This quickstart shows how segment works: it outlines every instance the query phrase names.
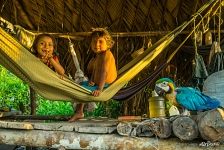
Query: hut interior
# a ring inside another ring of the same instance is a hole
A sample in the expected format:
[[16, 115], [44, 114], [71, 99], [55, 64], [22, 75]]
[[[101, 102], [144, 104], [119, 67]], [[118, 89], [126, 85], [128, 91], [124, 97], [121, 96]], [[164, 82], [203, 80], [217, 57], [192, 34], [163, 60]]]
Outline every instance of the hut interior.
[[[11, 71], [17, 70], [11, 67], [6, 59], [11, 49], [30, 49], [31, 43], [24, 43], [20, 41], [23, 45], [11, 47], [7, 42], [18, 43], [12, 35], [13, 30], [7, 26], [12, 23], [17, 31], [23, 31], [30, 41], [34, 40], [28, 35], [37, 35], [43, 33], [49, 33], [56, 38], [58, 56], [67, 76], [74, 79], [77, 69], [77, 65], [71, 52], [71, 42], [76, 53], [81, 70], [85, 73], [87, 69], [87, 64], [94, 55], [90, 47], [90, 35], [93, 28], [106, 28], [111, 34], [115, 42], [111, 50], [115, 58], [117, 69], [122, 72], [130, 62], [137, 62], [131, 66], [138, 67], [138, 71], [131, 80], [124, 83], [125, 87], [111, 98], [121, 103], [120, 116], [115, 119], [111, 117], [83, 118], [74, 123], [68, 122], [70, 116], [40, 116], [36, 115], [36, 96], [37, 92], [30, 85], [31, 115], [21, 115], [16, 111], [0, 113], [0, 149], [5, 149], [3, 144], [14, 145], [11, 149], [15, 150], [15, 145], [24, 145], [28, 147], [39, 147], [56, 148], [60, 150], [69, 149], [182, 149], [196, 149], [212, 148], [223, 149], [224, 113], [223, 107], [205, 112], [201, 112], [196, 115], [188, 116], [165, 116], [155, 118], [149, 109], [154, 109], [151, 104], [153, 99], [152, 94], [157, 79], [161, 77], [170, 77], [177, 86], [189, 86], [199, 88], [201, 91], [205, 80], [206, 88], [214, 91], [213, 87], [209, 86], [211, 82], [221, 83], [220, 76], [217, 72], [224, 69], [223, 51], [224, 45], [223, 23], [224, 15], [223, 11], [224, 0], [0, 0], [0, 65]], [[223, 85], [219, 84], [217, 92], [224, 98]], [[144, 58], [145, 66], [140, 69], [140, 65], [134, 66]], [[175, 136], [180, 139], [157, 140]], [[107, 106], [107, 98], [100, 101]], [[105, 90], [109, 94], [112, 85]], [[199, 141], [190, 143], [184, 141], [192, 141], [196, 139]], [[31, 70], [39, 71], [34, 66]], [[46, 66], [35, 57], [41, 65]], [[6, 53], [2, 54], [4, 48]], [[220, 55], [215, 55], [218, 51]], [[47, 86], [44, 90], [48, 91]], [[163, 98], [159, 100], [164, 102]], [[141, 138], [132, 138], [137, 136]]]
[[[115, 44], [111, 51], [115, 56], [117, 68], [119, 69], [139, 55], [146, 49], [155, 43], [165, 35], [170, 32], [195, 15], [200, 8], [208, 2], [207, 0], [163, 0], [159, 1], [155, 0], [101, 0], [99, 1], [93, 0], [2, 0], [0, 2], [0, 17], [10, 22], [36, 34], [43, 33], [49, 33], [55, 36], [57, 40], [59, 56], [67, 75], [74, 77], [76, 69], [70, 53], [68, 43], [70, 39], [74, 45], [81, 68], [85, 72], [87, 64], [93, 54], [90, 49], [90, 41], [89, 36], [91, 32], [91, 28], [101, 27], [106, 28], [110, 31], [115, 41]], [[201, 14], [195, 19], [195, 23], [201, 23], [196, 27], [193, 22], [183, 30], [166, 49], [133, 79], [129, 81], [127, 86], [131, 85], [139, 81], [143, 78], [152, 74], [158, 67], [169, 59], [172, 54], [193, 30], [200, 37], [197, 42], [193, 35], [181, 45], [180, 49], [169, 62], [167, 67], [155, 75], [158, 78], [163, 76], [167, 76], [175, 80], [176, 84], [181, 85], [187, 85], [194, 86], [196, 81], [194, 82], [193, 68], [195, 55], [196, 52], [202, 55], [206, 68], [209, 64], [209, 55], [212, 44], [205, 41], [206, 32], [211, 32], [211, 36], [213, 40], [222, 43], [223, 39], [223, 12], [223, 7], [216, 9], [217, 6], [210, 10], [208, 17], [202, 18], [206, 11]], [[123, 106], [122, 114], [127, 115], [141, 115], [148, 112], [148, 99], [151, 95], [151, 91], [155, 78], [153, 78], [151, 83], [130, 97], [121, 102]], [[224, 4], [223, 0], [218, 0], [219, 6]], [[195, 51], [194, 45], [196, 41], [197, 51]]]

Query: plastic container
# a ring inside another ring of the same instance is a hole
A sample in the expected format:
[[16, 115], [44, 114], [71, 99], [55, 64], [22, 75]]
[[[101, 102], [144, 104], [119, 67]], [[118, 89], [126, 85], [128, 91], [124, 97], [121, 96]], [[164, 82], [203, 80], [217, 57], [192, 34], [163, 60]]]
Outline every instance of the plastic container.
[[212, 45], [212, 34], [210, 30], [208, 30], [205, 34], [205, 45]]
[[165, 99], [163, 97], [159, 96], [153, 96], [155, 97], [150, 97], [149, 100], [149, 117], [152, 118], [157, 118], [164, 117], [166, 116], [165, 111]]
[[197, 46], [202, 46], [202, 36], [203, 38], [202, 34], [203, 36], [202, 31], [197, 31], [196, 34], [196, 40]]

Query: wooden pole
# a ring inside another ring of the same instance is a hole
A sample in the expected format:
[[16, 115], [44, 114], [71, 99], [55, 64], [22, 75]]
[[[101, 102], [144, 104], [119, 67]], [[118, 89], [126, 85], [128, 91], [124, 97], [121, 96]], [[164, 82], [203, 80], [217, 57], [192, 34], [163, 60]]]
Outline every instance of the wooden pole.
[[36, 106], [37, 108], [36, 101], [37, 101], [36, 92], [34, 91], [35, 90], [30, 87], [30, 97], [31, 105], [30, 103], [31, 107], [31, 115], [36, 115]]
[[[173, 31], [146, 31], [144, 32], [116, 32], [118, 33], [114, 32], [111, 32], [111, 36], [114, 37], [138, 37], [136, 36], [140, 37], [153, 36], [158, 36], [162, 35], [161, 36], [169, 33]], [[68, 38], [68, 37], [72, 39], [78, 40], [82, 40], [91, 35], [92, 32], [83, 32], [67, 33], [50, 33], [49, 31], [49, 34], [56, 36], [54, 37]], [[183, 31], [179, 34], [188, 34], [192, 31]], [[44, 32], [42, 32], [30, 31], [36, 34], [40, 34]], [[210, 32], [215, 33], [219, 32], [217, 31], [219, 30], [213, 30]], [[224, 30], [220, 30], [220, 33], [224, 33]]]
[[[157, 139], [142, 138], [136, 138], [120, 136], [115, 134], [92, 134], [72, 132], [54, 131], [32, 130], [14, 130], [0, 129], [0, 139], [1, 139], [0, 143], [5, 143], [13, 145], [20, 145], [36, 147], [41, 147], [58, 148], [63, 147], [67, 149], [112, 149], [121, 150], [125, 149], [129, 150], [142, 149], [148, 150], [146, 149], [153, 149], [159, 145], [155, 144], [155, 143], [159, 143]], [[167, 144], [163, 144], [163, 146], [159, 146], [163, 149], [167, 149], [165, 145]]]
[[[186, 142], [180, 142], [180, 140], [173, 138], [162, 140], [155, 138], [142, 137], [140, 138], [126, 137], [115, 134], [97, 134], [83, 133], [79, 133], [72, 131], [73, 132], [55, 131], [31, 130], [18, 130], [0, 129], [0, 143], [4, 144], [15, 145], [20, 145], [36, 147], [60, 148], [71, 149], [107, 149], [126, 150], [135, 150], [139, 149], [150, 150], [155, 149], [162, 150], [169, 149], [176, 150], [185, 149], [189, 149], [193, 150], [200, 149], [199, 143], [192, 143], [190, 144]], [[222, 149], [223, 144], [216, 148]]]

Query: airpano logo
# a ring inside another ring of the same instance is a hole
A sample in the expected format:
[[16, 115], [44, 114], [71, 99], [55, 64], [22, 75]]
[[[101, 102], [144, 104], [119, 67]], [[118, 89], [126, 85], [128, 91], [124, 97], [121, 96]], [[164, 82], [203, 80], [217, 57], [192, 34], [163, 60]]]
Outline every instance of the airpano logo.
[[202, 142], [198, 145], [201, 147], [212, 147], [219, 146], [221, 144], [218, 142], [214, 142], [208, 141], [206, 142]]

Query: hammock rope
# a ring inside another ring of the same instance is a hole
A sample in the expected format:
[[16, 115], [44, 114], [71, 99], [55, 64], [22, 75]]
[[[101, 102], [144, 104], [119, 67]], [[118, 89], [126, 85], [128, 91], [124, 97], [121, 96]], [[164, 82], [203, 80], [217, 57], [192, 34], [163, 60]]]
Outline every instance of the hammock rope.
[[[170, 62], [174, 57], [176, 54], [184, 44], [191, 36], [194, 32], [194, 30], [192, 30], [183, 41], [179, 45], [168, 58], [166, 62], [161, 64], [150, 76], [142, 80], [135, 84], [134, 84], [129, 87], [124, 88], [119, 91], [116, 94], [113, 98], [114, 100], [118, 100], [121, 101], [126, 99], [130, 99], [132, 97], [142, 89], [142, 88], [151, 84], [153, 80], [157, 78], [159, 74], [163, 69], [167, 67]], [[210, 15], [210, 11], [204, 15], [204, 17], [203, 18], [200, 14], [201, 20], [196, 24], [198, 25], [194, 25], [196, 29], [198, 27], [199, 27], [202, 22], [203, 24], [203, 19]], [[195, 18], [191, 18], [193, 19], [190, 21], [195, 21]], [[214, 5], [210, 8], [212, 9], [215, 5]], [[193, 16], [195, 17], [197, 16]]]

